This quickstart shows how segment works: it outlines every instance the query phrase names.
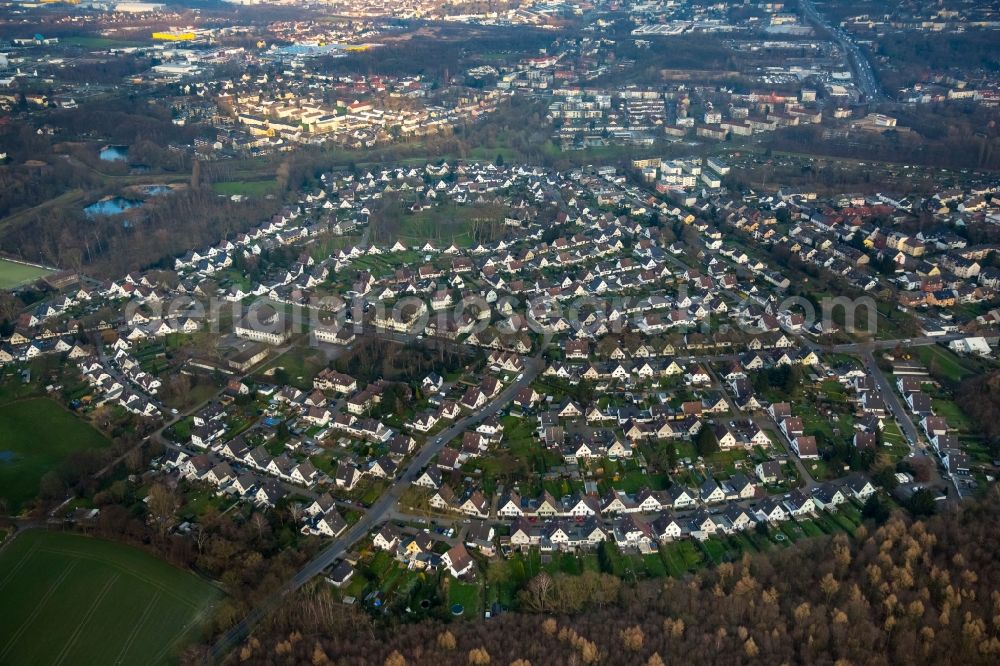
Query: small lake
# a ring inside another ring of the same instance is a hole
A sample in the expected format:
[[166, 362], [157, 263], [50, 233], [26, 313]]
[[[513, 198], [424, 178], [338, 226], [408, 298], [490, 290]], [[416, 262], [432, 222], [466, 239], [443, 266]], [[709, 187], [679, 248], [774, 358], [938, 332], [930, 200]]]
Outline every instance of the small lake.
[[106, 146], [99, 152], [99, 158], [104, 161], [114, 162], [117, 161], [124, 161], [127, 159], [128, 151], [128, 146]]
[[[141, 207], [145, 202], [139, 199], [133, 199], [120, 196], [104, 198], [85, 207], [83, 211], [88, 218], [93, 218], [99, 216], [114, 216], [131, 209]], [[148, 197], [158, 196], [173, 191], [169, 186], [153, 184], [136, 188], [139, 192]]]
[[123, 213], [127, 210], [134, 208], [141, 207], [143, 202], [138, 200], [131, 199], [127, 199], [123, 197], [115, 197], [103, 199], [87, 206], [83, 209], [86, 216], [91, 218], [99, 216], [111, 216]]
[[0, 464], [4, 463], [13, 462], [16, 456], [15, 451], [5, 450], [0, 451]]

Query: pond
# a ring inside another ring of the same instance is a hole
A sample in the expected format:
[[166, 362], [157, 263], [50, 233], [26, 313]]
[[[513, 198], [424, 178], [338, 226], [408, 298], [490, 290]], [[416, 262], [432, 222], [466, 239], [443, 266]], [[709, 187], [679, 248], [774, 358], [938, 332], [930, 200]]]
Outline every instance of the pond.
[[104, 161], [114, 162], [115, 161], [124, 161], [127, 159], [128, 151], [128, 146], [115, 146], [109, 145], [102, 149], [99, 154], [99, 158]]
[[123, 197], [109, 197], [88, 205], [83, 209], [86, 216], [92, 218], [99, 216], [111, 216], [120, 214], [130, 209], [140, 207], [143, 202], [138, 200], [131, 199], [127, 199]]
[[0, 452], [0, 463], [4, 463], [11, 462], [15, 459], [16, 455], [14, 451], [4, 450]]
[[[99, 216], [112, 216], [120, 214], [130, 209], [141, 207], [146, 203], [142, 200], [128, 198], [121, 196], [107, 197], [84, 207], [83, 211], [88, 218], [93, 218]], [[166, 185], [153, 184], [137, 187], [138, 191], [144, 195], [150, 197], [161, 195], [172, 191], [170, 187]]]

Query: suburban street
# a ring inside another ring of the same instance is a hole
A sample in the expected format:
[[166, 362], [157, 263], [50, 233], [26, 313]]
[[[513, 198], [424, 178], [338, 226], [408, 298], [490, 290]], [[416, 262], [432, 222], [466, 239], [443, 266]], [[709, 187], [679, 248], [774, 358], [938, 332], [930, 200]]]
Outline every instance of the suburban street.
[[239, 640], [246, 636], [250, 629], [286, 595], [298, 589], [342, 557], [352, 545], [363, 538], [386, 519], [405, 491], [420, 472], [450, 441], [486, 419], [498, 413], [511, 402], [520, 390], [530, 385], [544, 367], [544, 362], [539, 355], [524, 359], [525, 369], [518, 379], [507, 387], [479, 411], [459, 420], [425, 444], [393, 485], [382, 494], [377, 501], [370, 506], [361, 519], [333, 541], [304, 567], [279, 591], [253, 610], [250, 614], [224, 634], [213, 647], [213, 656], [217, 659], [223, 655]]
[[871, 349], [864, 349], [861, 355], [865, 368], [871, 375], [875, 381], [883, 397], [888, 404], [893, 415], [902, 429], [911, 451], [916, 451], [916, 444], [919, 440], [919, 431], [913, 422], [905, 406], [893, 387], [878, 366]]

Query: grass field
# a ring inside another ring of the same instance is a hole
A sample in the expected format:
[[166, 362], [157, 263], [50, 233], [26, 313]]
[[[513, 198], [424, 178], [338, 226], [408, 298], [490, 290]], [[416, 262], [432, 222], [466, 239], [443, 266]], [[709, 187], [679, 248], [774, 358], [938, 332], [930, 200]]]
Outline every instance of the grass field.
[[405, 244], [422, 243], [429, 240], [443, 247], [453, 243], [458, 246], [469, 246], [475, 243], [473, 232], [477, 222], [485, 222], [489, 220], [503, 221], [503, 209], [486, 206], [445, 204], [427, 209], [414, 214], [404, 216], [401, 221], [398, 237]]
[[937, 345], [928, 345], [915, 348], [916, 356], [929, 368], [933, 367], [952, 383], [957, 383], [976, 371], [964, 360], [952, 352]]
[[303, 390], [312, 390], [312, 378], [326, 365], [326, 358], [322, 351], [314, 348], [308, 348], [294, 347], [268, 364], [264, 370], [281, 368], [288, 374], [288, 383]]
[[85, 48], [101, 49], [114, 48], [124, 48], [130, 46], [140, 46], [144, 42], [129, 40], [122, 40], [110, 38], [90, 36], [72, 36], [74, 37], [61, 38], [60, 42], [65, 45], [73, 45]]
[[68, 456], [77, 451], [106, 446], [110, 443], [102, 434], [48, 398], [34, 398], [0, 406], [0, 462], [0, 496], [7, 500], [11, 512], [16, 513], [23, 503], [33, 498], [38, 492], [40, 479], [48, 471], [54, 469]]
[[52, 272], [48, 270], [3, 259], [0, 259], [0, 290], [11, 289], [32, 281], [39, 279]]
[[228, 196], [235, 195], [240, 195], [253, 197], [257, 197], [276, 192], [277, 188], [277, 182], [272, 180], [266, 180], [262, 181], [229, 181], [213, 183], [211, 188], [219, 194]]
[[73, 534], [29, 531], [18, 536], [0, 555], [0, 664], [155, 664], [175, 661], [174, 656], [187, 641], [195, 639], [206, 610], [219, 594], [216, 589], [196, 576], [173, 567], [133, 547]]

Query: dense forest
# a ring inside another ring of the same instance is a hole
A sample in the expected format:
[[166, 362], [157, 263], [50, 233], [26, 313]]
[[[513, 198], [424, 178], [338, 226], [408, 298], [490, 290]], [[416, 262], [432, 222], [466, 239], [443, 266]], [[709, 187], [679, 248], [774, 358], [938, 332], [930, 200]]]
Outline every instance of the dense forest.
[[[995, 527], [1000, 516], [1000, 498], [995, 489], [986, 500], [970, 502], [957, 511], [918, 522], [896, 513], [881, 526], [862, 527], [853, 535], [806, 540], [787, 549], [726, 564], [682, 580], [606, 586], [595, 580], [591, 590], [550, 579], [531, 583], [529, 593], [542, 597], [535, 613], [510, 613], [488, 621], [395, 625], [373, 624], [362, 612], [333, 602], [321, 583], [307, 589], [289, 601], [255, 632], [249, 641], [229, 656], [228, 663], [271, 664], [530, 664], [550, 666], [577, 664], [639, 664], [837, 663], [988, 664], [1000, 660], [1000, 558], [996, 557]], [[585, 605], [558, 606], [554, 603], [559, 589], [588, 597]], [[203, 654], [203, 648], [191, 648], [186, 657], [193, 662]], [[559, 608], [582, 608], [583, 613], [559, 613]]]

